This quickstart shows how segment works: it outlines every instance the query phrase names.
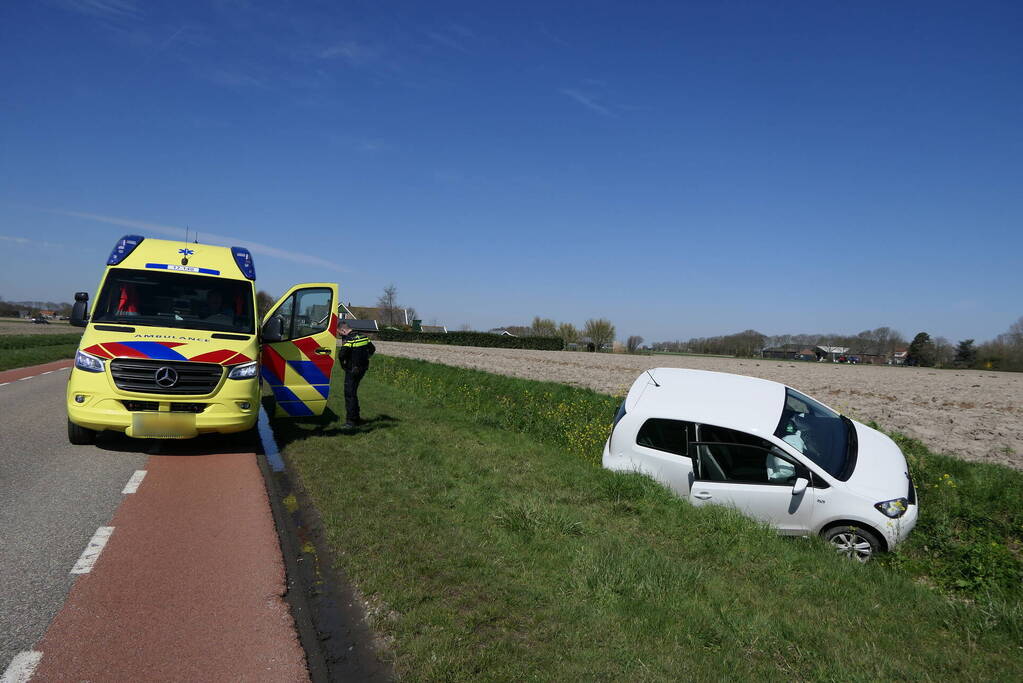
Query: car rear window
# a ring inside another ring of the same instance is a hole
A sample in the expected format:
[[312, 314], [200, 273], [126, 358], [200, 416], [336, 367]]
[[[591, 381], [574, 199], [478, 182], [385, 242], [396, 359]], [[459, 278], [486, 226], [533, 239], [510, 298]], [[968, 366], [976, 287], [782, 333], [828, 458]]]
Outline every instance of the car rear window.
[[637, 435], [636, 441], [637, 445], [684, 456], [688, 456], [688, 443], [686, 423], [682, 421], [658, 418], [650, 418], [643, 424]]

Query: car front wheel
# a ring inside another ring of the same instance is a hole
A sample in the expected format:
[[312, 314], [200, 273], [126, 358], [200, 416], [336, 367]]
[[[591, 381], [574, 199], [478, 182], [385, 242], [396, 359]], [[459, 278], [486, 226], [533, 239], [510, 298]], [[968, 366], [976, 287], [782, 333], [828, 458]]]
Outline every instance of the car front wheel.
[[881, 542], [874, 533], [860, 527], [848, 525], [843, 525], [829, 528], [823, 535], [824, 540], [831, 544], [838, 553], [857, 560], [862, 563], [869, 561], [874, 555], [882, 550]]
[[68, 438], [70, 443], [74, 445], [89, 445], [95, 442], [97, 432], [93, 430], [76, 425], [68, 419]]

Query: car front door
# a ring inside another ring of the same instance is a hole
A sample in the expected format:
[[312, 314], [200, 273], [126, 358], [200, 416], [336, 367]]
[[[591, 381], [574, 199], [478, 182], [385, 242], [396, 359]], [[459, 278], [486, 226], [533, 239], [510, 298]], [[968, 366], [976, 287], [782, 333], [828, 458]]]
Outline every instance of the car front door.
[[698, 433], [700, 440], [689, 443], [694, 463], [694, 481], [690, 495], [691, 502], [698, 506], [714, 504], [735, 508], [776, 528], [781, 534], [802, 535], [809, 533], [812, 523], [814, 491], [806, 485], [811, 481], [809, 472], [780, 449], [757, 437], [738, 431], [700, 425]]
[[276, 404], [275, 417], [300, 417], [322, 415], [330, 390], [330, 379], [336, 354], [338, 285], [334, 283], [307, 283], [292, 287], [269, 311], [263, 321], [261, 345], [261, 376], [272, 390]]

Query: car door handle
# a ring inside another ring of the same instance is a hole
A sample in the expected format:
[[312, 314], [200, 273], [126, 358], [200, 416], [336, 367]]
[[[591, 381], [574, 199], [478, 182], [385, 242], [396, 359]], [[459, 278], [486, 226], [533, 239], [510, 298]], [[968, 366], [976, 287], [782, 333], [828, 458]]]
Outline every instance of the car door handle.
[[712, 498], [712, 494], [708, 492], [704, 491], [693, 493], [693, 497], [703, 500], [706, 500]]
[[317, 349], [316, 348], [315, 353], [323, 355], [325, 354], [328, 355], [332, 352], [331, 351], [330, 349], [325, 347], [321, 347]]

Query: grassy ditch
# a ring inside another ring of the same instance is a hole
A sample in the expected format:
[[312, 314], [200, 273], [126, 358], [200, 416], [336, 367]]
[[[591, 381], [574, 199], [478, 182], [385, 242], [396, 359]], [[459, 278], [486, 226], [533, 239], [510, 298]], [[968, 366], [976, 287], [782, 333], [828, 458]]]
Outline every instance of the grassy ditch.
[[81, 332], [63, 334], [28, 334], [0, 335], [0, 371], [45, 363], [66, 358], [73, 358], [81, 337]]
[[[314, 423], [274, 422], [274, 429], [287, 460], [301, 478], [319, 512], [333, 550], [370, 605], [370, 620], [389, 644], [398, 675], [414, 679], [627, 678], [631, 679], [785, 677], [824, 679], [931, 678], [994, 678], [1023, 668], [1019, 598], [961, 586], [950, 600], [940, 580], [917, 581], [909, 563], [874, 563], [864, 567], [841, 559], [815, 539], [784, 539], [731, 511], [691, 507], [645, 477], [607, 472], [596, 466], [601, 437], [616, 400], [593, 392], [379, 355], [360, 392], [368, 424], [349, 436], [338, 429], [344, 403], [336, 380], [327, 417]], [[955, 492], [973, 485], [960, 473]]]

